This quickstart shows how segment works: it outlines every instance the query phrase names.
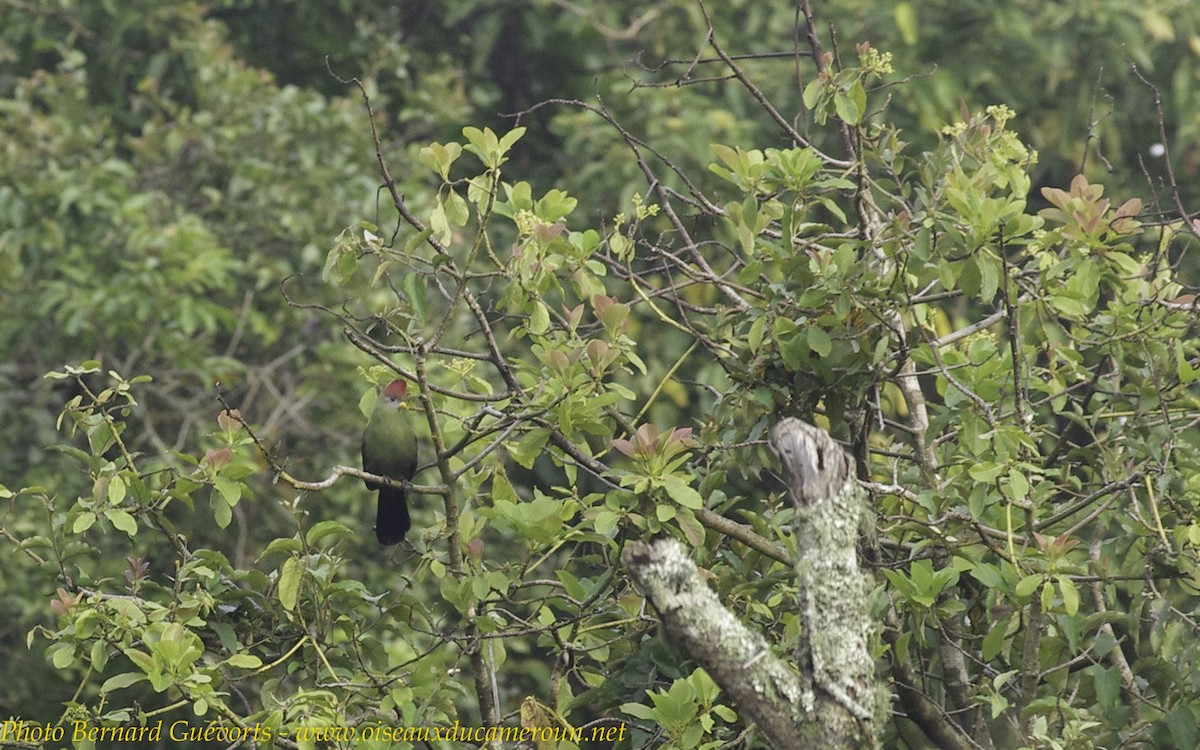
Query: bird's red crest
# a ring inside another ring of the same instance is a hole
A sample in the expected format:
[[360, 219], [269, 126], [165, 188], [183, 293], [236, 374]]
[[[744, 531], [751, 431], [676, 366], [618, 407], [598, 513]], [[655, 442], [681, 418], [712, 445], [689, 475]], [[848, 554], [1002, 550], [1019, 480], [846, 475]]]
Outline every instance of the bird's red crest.
[[407, 382], [403, 379], [395, 379], [383, 389], [383, 393], [388, 396], [392, 397], [402, 402], [406, 400]]

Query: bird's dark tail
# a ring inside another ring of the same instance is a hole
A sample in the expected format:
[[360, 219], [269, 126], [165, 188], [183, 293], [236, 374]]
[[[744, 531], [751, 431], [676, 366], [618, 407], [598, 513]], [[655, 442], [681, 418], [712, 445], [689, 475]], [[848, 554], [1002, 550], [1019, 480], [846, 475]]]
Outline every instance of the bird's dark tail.
[[400, 543], [411, 526], [410, 522], [405, 493], [402, 489], [390, 487], [380, 487], [379, 492], [375, 530], [379, 544], [387, 546]]

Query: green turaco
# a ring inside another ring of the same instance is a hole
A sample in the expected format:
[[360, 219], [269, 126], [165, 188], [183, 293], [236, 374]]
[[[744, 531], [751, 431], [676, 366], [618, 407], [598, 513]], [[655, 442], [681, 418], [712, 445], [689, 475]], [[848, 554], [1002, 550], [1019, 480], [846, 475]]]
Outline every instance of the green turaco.
[[[362, 448], [362, 464], [365, 472], [398, 480], [411, 481], [417, 467], [417, 446], [406, 402], [407, 381], [397, 378], [387, 385], [379, 394], [363, 435]], [[393, 545], [402, 541], [411, 524], [406, 499], [406, 490], [364, 480], [368, 488], [378, 490], [378, 499], [375, 532], [380, 545]]]

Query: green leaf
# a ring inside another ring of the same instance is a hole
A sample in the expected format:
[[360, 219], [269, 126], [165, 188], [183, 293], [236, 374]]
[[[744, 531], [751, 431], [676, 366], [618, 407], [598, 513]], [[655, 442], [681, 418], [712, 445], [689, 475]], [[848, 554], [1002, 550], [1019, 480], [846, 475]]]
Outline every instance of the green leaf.
[[854, 103], [858, 114], [859, 119], [852, 124], [857, 124], [866, 115], [867, 109], [867, 96], [861, 76], [850, 88], [848, 94], [851, 99]]
[[984, 461], [972, 464], [968, 470], [968, 474], [974, 481], [985, 483], [989, 483], [993, 481], [1002, 474], [1006, 466], [993, 462]]
[[461, 227], [466, 225], [470, 218], [469, 206], [465, 198], [451, 190], [447, 195], [444, 204], [444, 210], [447, 221]]
[[1052, 290], [1049, 299], [1050, 304], [1059, 312], [1069, 319], [1078, 319], [1083, 317], [1087, 314], [1087, 310], [1082, 303], [1078, 300], [1068, 296], [1065, 292], [1056, 293]]
[[120, 505], [126, 496], [126, 485], [124, 480], [121, 476], [117, 475], [111, 477], [108, 489], [108, 500], [111, 505]]
[[54, 649], [51, 657], [51, 661], [55, 668], [62, 670], [69, 668], [75, 663], [75, 654], [74, 649], [67, 644], [63, 643], [54, 645], [59, 647]]
[[564, 500], [538, 495], [532, 499], [517, 503], [498, 501], [493, 506], [494, 515], [512, 525], [517, 531], [520, 537], [538, 543], [548, 543], [559, 535], [562, 530], [564, 517], [569, 516], [569, 510], [565, 510]]
[[1074, 616], [1079, 611], [1080, 599], [1076, 584], [1067, 575], [1058, 575], [1056, 578], [1058, 585], [1060, 594], [1063, 600], [1064, 611], [1070, 616]]
[[148, 675], [154, 668], [153, 657], [141, 650], [131, 648], [127, 648], [122, 651], [129, 660], [137, 665]]
[[990, 707], [990, 714], [992, 719], [995, 720], [1005, 712], [1009, 706], [1009, 702], [1002, 693], [992, 693], [988, 698], [988, 703]]
[[330, 273], [329, 277], [337, 283], [341, 284], [346, 282], [354, 275], [358, 265], [358, 257], [356, 253], [347, 248], [339, 254], [336, 260], [336, 268], [330, 270], [336, 270], [336, 273]]
[[509, 150], [523, 135], [525, 131], [524, 127], [515, 128], [500, 138], [489, 128], [480, 129], [469, 126], [463, 128], [463, 133], [469, 142], [466, 150], [476, 154], [488, 169], [494, 169], [498, 167], [505, 161], [504, 156]]
[[406, 297], [411, 307], [414, 316], [418, 322], [423, 323], [427, 320], [426, 282], [423, 276], [417, 273], [407, 273], [404, 278], [402, 284]]
[[807, 333], [807, 343], [810, 350], [814, 353], [821, 357], [828, 357], [832, 350], [832, 340], [830, 336], [823, 328], [813, 325], [808, 328]]
[[300, 584], [303, 572], [299, 559], [290, 556], [283, 564], [279, 579], [277, 595], [282, 606], [288, 611], [293, 611], [297, 603]]
[[438, 143], [433, 143], [420, 149], [418, 157], [420, 163], [434, 171], [445, 181], [449, 181], [449, 171], [454, 161], [458, 159], [462, 152], [462, 146], [457, 143], [442, 144]]
[[1015, 588], [1015, 594], [1019, 597], [1024, 598], [1033, 594], [1044, 581], [1044, 576], [1041, 574], [1031, 574], [1022, 579]]
[[1006, 581], [1003, 575], [995, 565], [984, 562], [974, 564], [969, 573], [977, 580], [985, 586], [990, 589], [1002, 590], [1006, 585]]
[[675, 521], [687, 541], [695, 547], [701, 547], [704, 543], [706, 534], [704, 526], [699, 522], [692, 510], [678, 506]]
[[766, 323], [767, 319], [766, 316], [760, 316], [754, 320], [747, 335], [747, 341], [749, 348], [752, 353], [759, 353], [765, 333]]
[[223, 500], [230, 506], [236, 505], [240, 499], [243, 491], [243, 486], [240, 482], [221, 476], [215, 478], [213, 483]]
[[731, 724], [737, 722], [738, 718], [738, 714], [731, 707], [724, 705], [714, 705], [711, 710], [724, 721]]
[[108, 661], [108, 644], [103, 640], [95, 640], [92, 645], [90, 655], [90, 659], [93, 666], [97, 673], [103, 673]]
[[886, 569], [881, 571], [895, 589], [905, 596], [911, 597], [915, 591], [913, 581], [901, 571]]
[[433, 229], [430, 227], [427, 228], [413, 235], [405, 242], [404, 251], [406, 255], [411, 256], [419, 246], [427, 241], [433, 235]]
[[88, 530], [96, 522], [97, 518], [95, 513], [89, 511], [81, 514], [76, 519], [72, 526], [72, 532], [78, 534]]
[[626, 714], [645, 721], [655, 721], [655, 714], [654, 710], [647, 706], [637, 703], [624, 703], [618, 709]]
[[1175, 343], [1176, 367], [1177, 375], [1182, 385], [1188, 385], [1196, 380], [1197, 374], [1194, 368], [1192, 368], [1182, 349], [1181, 341], [1176, 338]]
[[533, 463], [542, 453], [545, 445], [552, 431], [548, 428], [535, 428], [526, 433], [518, 443], [510, 448], [514, 460], [527, 469], [532, 469]]
[[473, 126], [467, 126], [462, 129], [463, 136], [466, 137], [470, 145], [466, 148], [481, 157], [495, 150], [498, 146], [498, 140], [493, 132], [489, 127], [482, 130]]
[[259, 657], [252, 654], [244, 653], [239, 653], [231, 656], [224, 662], [231, 667], [245, 669], [255, 669], [261, 667], [263, 663]]
[[1001, 270], [1000, 263], [987, 252], [979, 252], [974, 257], [974, 262], [978, 265], [979, 275], [979, 298], [981, 302], [990, 302], [994, 299], [999, 287]]
[[736, 150], [725, 145], [714, 143], [709, 143], [710, 147], [722, 162], [734, 173], [738, 173], [741, 168], [741, 160]]
[[827, 85], [824, 79], [817, 77], [810, 81], [805, 87], [802, 97], [803, 103], [808, 110], [815, 110], [824, 93]]
[[470, 578], [460, 581], [451, 576], [446, 576], [439, 581], [439, 593], [443, 599], [461, 613], [465, 613], [475, 601], [472, 591], [472, 582]]
[[210, 503], [213, 513], [213, 518], [219, 528], [223, 529], [228, 527], [232, 521], [232, 506], [226, 502], [218, 495], [214, 495], [211, 499]]
[[1183, 748], [1188, 747], [1196, 747], [1198, 738], [1197, 718], [1186, 701], [1167, 714], [1166, 723], [1175, 747]]
[[125, 688], [146, 680], [145, 674], [129, 672], [116, 675], [106, 680], [101, 687], [101, 693], [106, 693]]
[[1093, 672], [1093, 682], [1098, 704], [1103, 709], [1111, 711], [1120, 705], [1121, 675], [1116, 667], [1106, 669], [1097, 667]]
[[852, 125], [856, 124], [861, 113], [856, 108], [852, 99], [843, 92], [838, 91], [833, 98], [835, 110], [838, 117], [846, 123]]
[[291, 538], [284, 538], [280, 537], [273, 540], [269, 543], [259, 557], [260, 561], [269, 555], [276, 554], [294, 554], [302, 551], [302, 546], [298, 540]]
[[819, 195], [817, 200], [825, 209], [829, 211], [837, 218], [839, 222], [846, 222], [846, 214], [833, 198], [823, 195]]
[[683, 506], [694, 510], [703, 507], [703, 499], [701, 495], [680, 477], [672, 475], [663, 478], [662, 483], [668, 494], [673, 500]]
[[596, 532], [601, 535], [607, 535], [613, 531], [618, 525], [621, 517], [616, 513], [606, 509], [599, 512], [596, 516], [593, 525]]
[[451, 229], [448, 221], [443, 203], [438, 201], [430, 212], [428, 226], [432, 233], [434, 240], [442, 245], [449, 245], [453, 237]]
[[669, 727], [674, 727], [691, 725], [698, 712], [698, 706], [695, 694], [685, 679], [676, 679], [665, 693], [649, 694], [655, 706], [655, 714], [659, 722]]
[[1000, 654], [1007, 640], [1007, 617], [988, 629], [981, 645], [981, 655], [984, 660], [990, 661]]
[[838, 118], [850, 125], [858, 125], [865, 113], [866, 95], [860, 79], [845, 92], [839, 91], [834, 95], [834, 105]]
[[[564, 590], [568, 596], [578, 600], [584, 600], [589, 594], [589, 589], [584, 587], [577, 577], [567, 570], [561, 568], [555, 571], [555, 576], [564, 585]], [[553, 613], [549, 613], [551, 620], [555, 619]]]
[[1010, 499], [1017, 501], [1022, 501], [1027, 499], [1030, 491], [1030, 485], [1024, 473], [1015, 467], [1009, 469], [1007, 476], [1008, 495]]
[[508, 502], [514, 504], [519, 503], [521, 500], [506, 474], [502, 469], [497, 471], [493, 474], [492, 481], [492, 496], [494, 502]]
[[528, 329], [532, 335], [543, 335], [550, 329], [550, 317], [548, 307], [540, 299], [534, 301], [533, 309], [530, 315]]
[[507, 153], [511, 148], [525, 133], [527, 129], [524, 127], [515, 127], [499, 139], [499, 147], [502, 152]]
[[135, 537], [138, 531], [139, 527], [133, 516], [127, 512], [119, 509], [110, 509], [105, 511], [105, 516], [115, 528], [126, 533], [130, 538]]
[[[344, 538], [353, 536], [351, 529], [341, 522], [330, 520], [317, 522], [308, 531], [305, 538], [308, 545], [315, 547], [327, 547]], [[329, 542], [325, 543], [326, 538], [333, 538]]]

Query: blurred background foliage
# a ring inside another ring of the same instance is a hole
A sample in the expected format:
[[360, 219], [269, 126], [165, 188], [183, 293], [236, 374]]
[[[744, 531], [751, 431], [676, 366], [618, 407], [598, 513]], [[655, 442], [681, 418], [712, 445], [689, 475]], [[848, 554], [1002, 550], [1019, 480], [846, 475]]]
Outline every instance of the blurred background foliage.
[[[167, 536], [125, 538], [121, 518], [99, 515], [91, 534], [62, 548], [46, 527], [72, 497], [94, 496], [103, 464], [80, 472], [80, 458], [58, 450], [62, 406], [111, 385], [103, 371], [154, 376], [134, 389], [139, 406], [128, 414], [127, 448], [155, 468], [195, 466], [204, 452], [237, 443], [218, 422], [217, 384], [292, 475], [319, 478], [335, 463], [355, 464], [369, 357], [345, 343], [342, 321], [311, 306], [376, 308], [387, 290], [356, 288], [357, 300], [320, 279], [328, 254], [346, 228], [373, 221], [380, 236], [391, 237], [397, 219], [380, 189], [372, 133], [355, 78], [370, 96], [382, 150], [411, 209], [423, 217], [436, 205], [437, 177], [418, 165], [421, 146], [460, 139], [462, 126], [528, 127], [505, 169], [531, 184], [534, 197], [558, 187], [580, 201], [588, 225], [600, 227], [647, 188], [621, 134], [596, 113], [569, 106], [534, 106], [548, 99], [579, 100], [607, 108], [613, 119], [709, 191], [721, 182], [708, 168], [714, 142], [765, 148], [790, 144], [706, 47], [705, 15], [694, 0], [627, 1], [527, 0], [380, 3], [367, 0], [217, 0], [207, 3], [149, 0], [0, 0], [0, 482], [10, 490], [33, 488], [0, 514], [8, 540], [38, 538], [36, 545], [0, 545], [0, 648], [8, 677], [0, 686], [0, 713], [51, 722], [72, 698], [81, 671], [49, 669], [46, 639], [25, 640], [34, 627], [56, 628], [50, 597], [69, 584], [187, 576], [154, 566], [174, 558]], [[833, 0], [813, 4], [835, 34], [826, 47], [852, 65], [859, 41], [893, 53], [896, 75], [872, 95], [915, 153], [936, 149], [942, 126], [1001, 102], [1019, 113], [1009, 127], [1040, 154], [1032, 170], [1031, 202], [1043, 206], [1038, 187], [1067, 185], [1080, 170], [1115, 198], [1141, 194], [1151, 215], [1173, 212], [1162, 147], [1167, 147], [1184, 205], [1200, 199], [1200, 5], [1185, 0], [1054, 2], [1027, 0], [916, 2]], [[239, 452], [241, 490], [211, 488], [213, 513], [233, 513], [229, 530], [182, 506], [169, 512], [193, 548], [217, 550], [227, 560], [201, 572], [252, 588], [281, 584], [251, 571], [272, 561], [266, 546], [322, 518], [367, 531], [370, 516], [360, 484], [344, 481], [296, 506], [258, 453]], [[732, 0], [709, 5], [715, 36], [739, 61], [765, 97], [786, 113], [799, 112], [812, 65], [797, 56], [795, 3]], [[382, 555], [368, 533], [346, 538], [323, 575], [357, 581], [370, 593], [404, 587], [395, 573], [416, 558]], [[430, 690], [424, 720], [453, 718], [473, 700], [443, 675], [459, 657], [443, 653], [420, 661], [412, 682]], [[639, 673], [683, 679], [666, 643], [633, 654], [598, 702], [639, 692]], [[646, 418], [656, 424], [690, 426], [712, 401], [703, 386], [691, 391], [672, 386]], [[662, 379], [690, 343], [688, 336], [668, 330], [659, 346], [642, 349], [648, 374], [633, 383], [643, 390]], [[413, 592], [402, 614], [435, 633], [456, 618], [433, 590]], [[547, 667], [536, 655], [514, 672], [513, 695], [543, 683]], [[838, 130], [815, 127], [805, 116], [794, 123], [819, 148], [838, 151]], [[87, 360], [104, 364], [79, 379], [42, 377]], [[539, 474], [534, 465], [513, 471], [512, 483], [527, 497]], [[727, 580], [725, 595], [750, 607], [761, 592]], [[392, 706], [413, 706], [413, 698], [386, 687]], [[689, 374], [697, 383], [720, 380], [712, 369]], [[315, 717], [328, 707], [314, 696], [306, 709]], [[1160, 134], [1154, 90], [1161, 92], [1164, 133]], [[679, 175], [659, 170], [672, 187], [683, 188]], [[190, 499], [194, 487], [163, 490]]]

